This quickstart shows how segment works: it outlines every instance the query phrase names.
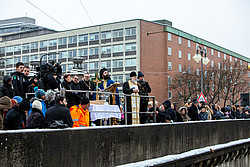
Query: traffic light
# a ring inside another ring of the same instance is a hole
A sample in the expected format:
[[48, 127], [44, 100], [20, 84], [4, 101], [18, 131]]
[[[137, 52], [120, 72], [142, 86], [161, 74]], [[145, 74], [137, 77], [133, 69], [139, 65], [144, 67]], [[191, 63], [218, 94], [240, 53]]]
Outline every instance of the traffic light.
[[249, 106], [249, 93], [241, 93], [240, 96], [241, 102], [241, 106]]

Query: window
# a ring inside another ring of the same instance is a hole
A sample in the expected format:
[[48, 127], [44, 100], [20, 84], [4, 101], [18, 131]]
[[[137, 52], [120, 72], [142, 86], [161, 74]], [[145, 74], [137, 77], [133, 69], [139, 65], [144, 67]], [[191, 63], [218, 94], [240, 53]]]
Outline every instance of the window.
[[237, 58], [235, 58], [235, 63], [237, 63]]
[[38, 47], [38, 42], [32, 42], [31, 45], [31, 49], [37, 49]]
[[21, 57], [14, 57], [14, 64], [15, 64], [19, 62], [21, 62]]
[[101, 63], [101, 68], [111, 68], [111, 61], [104, 61], [102, 62]]
[[42, 48], [47, 47], [47, 41], [40, 41], [40, 48]]
[[85, 35], [79, 35], [79, 42], [87, 42], [88, 40], [88, 34], [83, 34]]
[[29, 56], [28, 55], [26, 56], [22, 56], [22, 62], [25, 63], [29, 63]]
[[119, 82], [122, 83], [123, 81], [123, 75], [114, 75], [113, 78], [114, 83], [115, 82]]
[[49, 44], [50, 48], [52, 46], [57, 46], [57, 39], [52, 39], [50, 41], [49, 39]]
[[120, 30], [114, 30], [113, 33], [113, 38], [123, 37], [123, 29], [118, 29]]
[[211, 67], [214, 67], [214, 61], [211, 61]]
[[179, 85], [181, 88], [182, 84], [182, 80], [183, 79], [179, 78]]
[[212, 84], [212, 91], [214, 91], [214, 84]]
[[188, 86], [190, 89], [191, 85], [191, 80], [188, 80]]
[[[67, 58], [67, 52], [65, 51], [65, 52], [59, 52], [59, 56], [58, 56], [58, 59], [64, 59], [64, 58]], [[65, 68], [65, 71], [66, 71], [66, 68]], [[66, 67], [66, 66], [65, 66]]]
[[77, 53], [76, 50], [71, 50], [69, 51], [68, 52], [68, 57], [70, 58], [77, 57]]
[[89, 55], [99, 55], [99, 48], [97, 47], [95, 48], [89, 48]]
[[214, 79], [214, 72], [212, 72], [211, 75], [211, 79]]
[[136, 35], [136, 28], [135, 27], [133, 28], [127, 28], [126, 31], [126, 36], [129, 36]]
[[91, 34], [90, 35], [90, 40], [89, 38], [90, 41], [99, 40], [99, 33], [93, 33]]
[[224, 54], [224, 60], [226, 60], [226, 54]]
[[170, 76], [168, 76], [168, 84], [171, 85], [172, 83], [172, 77]]
[[197, 80], [196, 85], [197, 89], [199, 89], [199, 82]]
[[196, 75], [199, 76], [199, 69], [196, 70]]
[[77, 43], [77, 36], [70, 36], [72, 37], [68, 37], [68, 43], [70, 44]]
[[99, 63], [97, 62], [93, 62], [89, 63], [89, 70], [92, 70], [100, 68], [99, 67]]
[[220, 58], [220, 52], [218, 50], [218, 58]]
[[232, 56], [230, 56], [230, 62], [232, 62]]
[[188, 74], [191, 74], [191, 68], [192, 67], [188, 66]]
[[56, 62], [57, 58], [57, 55], [55, 54], [51, 55], [49, 55], [48, 58], [50, 60], [55, 60]]
[[188, 40], [188, 47], [191, 47], [190, 40]]
[[214, 55], [214, 51], [215, 50], [211, 49], [211, 55]]
[[88, 49], [86, 48], [84, 49], [80, 49], [78, 50], [78, 54], [79, 58], [81, 56], [88, 56]]
[[83, 70], [87, 70], [88, 68], [88, 64], [87, 63], [83, 63], [82, 66]]
[[220, 63], [218, 63], [218, 69], [220, 69]]
[[15, 45], [14, 48], [14, 52], [21, 51], [21, 45]]
[[207, 71], [204, 71], [204, 77], [207, 77]]
[[182, 53], [179, 49], [179, 58], [182, 58]]
[[67, 43], [67, 38], [66, 37], [64, 38], [59, 38], [58, 41], [59, 39], [59, 44], [57, 45], [66, 45]]
[[179, 44], [181, 44], [182, 43], [181, 38], [180, 36], [178, 39]]
[[26, 43], [28, 44], [23, 44], [23, 50], [29, 50], [30, 44]]
[[9, 53], [13, 52], [13, 46], [8, 46], [6, 50], [7, 53]]
[[227, 87], [225, 87], [224, 90], [225, 94], [227, 91]]
[[136, 43], [129, 43], [125, 45], [126, 51], [136, 51]]
[[111, 37], [111, 31], [106, 31], [108, 32], [102, 32], [101, 35], [101, 39], [110, 39]]
[[242, 60], [240, 60], [240, 65], [242, 65]]
[[168, 98], [171, 99], [172, 99], [172, 93], [173, 92], [169, 91]]
[[68, 71], [71, 71], [72, 70], [74, 65], [72, 64], [68, 64]]
[[113, 53], [122, 52], [123, 52], [123, 45], [114, 45], [113, 48]]
[[7, 59], [6, 60], [6, 65], [13, 64], [13, 58], [9, 58]]
[[31, 55], [30, 58], [31, 62], [33, 60], [38, 60], [38, 55]]
[[5, 49], [6, 48], [2, 47], [0, 49], [0, 54], [4, 54], [5, 53]]
[[114, 68], [123, 67], [123, 60], [113, 60], [113, 66]]
[[168, 70], [172, 70], [172, 63], [170, 62], [168, 62]]
[[191, 61], [191, 55], [192, 54], [188, 53], [188, 60]]
[[126, 59], [125, 61], [126, 65], [125, 63], [126, 67], [132, 66], [136, 66], [136, 59]]
[[171, 41], [171, 33], [168, 33], [168, 41]]
[[101, 54], [107, 54], [111, 53], [111, 46], [103, 46], [105, 47], [101, 47]]
[[182, 66], [183, 65], [179, 64], [179, 72], [182, 72]]
[[171, 51], [171, 47], [168, 47], [168, 55], [172, 55]]

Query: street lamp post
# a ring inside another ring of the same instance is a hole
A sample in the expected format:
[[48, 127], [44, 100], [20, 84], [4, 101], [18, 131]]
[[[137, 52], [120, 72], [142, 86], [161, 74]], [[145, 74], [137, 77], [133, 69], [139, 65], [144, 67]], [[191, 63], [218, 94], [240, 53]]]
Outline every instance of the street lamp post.
[[[203, 94], [203, 64], [207, 65], [210, 61], [206, 56], [207, 51], [206, 51], [205, 47], [203, 48], [202, 48], [199, 46], [197, 46], [197, 50], [195, 51], [197, 51], [193, 58], [196, 62], [199, 61], [197, 62], [201, 61], [201, 91]], [[204, 52], [204, 56], [203, 58], [203, 54]], [[199, 53], [200, 50], [200, 55]]]

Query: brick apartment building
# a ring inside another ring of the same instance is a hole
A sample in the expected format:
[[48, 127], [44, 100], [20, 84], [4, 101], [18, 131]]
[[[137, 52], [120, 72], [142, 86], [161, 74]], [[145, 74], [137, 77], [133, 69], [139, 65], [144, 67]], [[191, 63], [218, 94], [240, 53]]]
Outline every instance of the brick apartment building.
[[149, 95], [156, 96], [157, 101], [162, 102], [169, 98], [168, 91], [171, 93], [173, 91], [168, 89], [168, 77], [174, 77], [175, 73], [181, 72], [181, 68], [186, 65], [190, 66], [191, 70], [195, 70], [200, 69], [200, 65], [192, 59], [196, 51], [197, 46], [206, 47], [208, 53], [208, 57], [213, 65], [216, 65], [226, 58], [234, 62], [236, 61], [246, 67], [250, 63], [250, 59], [202, 39], [172, 27], [172, 23], [166, 20], [152, 21], [148, 21], [139, 19], [131, 20], [93, 26], [63, 31], [51, 31], [47, 34], [36, 34], [32, 36], [27, 36], [23, 35], [18, 39], [19, 32], [1, 36], [0, 47], [0, 73], [5, 74], [9, 74], [15, 70], [15, 63], [21, 61], [30, 66], [35, 62], [39, 60], [42, 55], [47, 54], [52, 54], [43, 60], [48, 62], [53, 60], [61, 63], [64, 73], [74, 69], [73, 58], [81, 58], [83, 62], [82, 67], [83, 71], [87, 71], [93, 75], [102, 68], [107, 68], [110, 72], [112, 79], [117, 82], [124, 82], [129, 79], [129, 75], [131, 71], [142, 71], [145, 75], [145, 79], [151, 86], [153, 92]]

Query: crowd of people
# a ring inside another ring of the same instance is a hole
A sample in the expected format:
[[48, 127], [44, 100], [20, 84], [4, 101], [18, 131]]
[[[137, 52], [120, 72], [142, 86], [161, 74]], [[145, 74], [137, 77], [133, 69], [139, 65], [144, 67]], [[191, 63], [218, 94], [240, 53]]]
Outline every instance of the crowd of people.
[[[30, 69], [21, 62], [16, 63], [16, 71], [9, 76], [7, 75], [3, 77], [3, 82], [0, 88], [0, 129], [12, 130], [12, 129], [35, 128], [87, 127], [92, 124], [97, 125], [102, 125], [104, 121], [100, 120], [92, 122], [89, 112], [90, 100], [99, 100], [99, 97], [93, 92], [89, 93], [76, 91], [76, 90], [93, 91], [98, 91], [107, 89], [115, 83], [111, 78], [107, 69], [101, 69], [99, 74], [100, 78], [95, 78], [96, 82], [92, 82], [90, 74], [85, 71], [83, 79], [79, 81], [79, 76], [75, 75], [65, 74], [62, 81], [56, 70], [45, 70], [45, 73], [40, 73], [40, 77], [36, 76], [30, 77], [29, 75]], [[206, 120], [249, 118], [250, 107], [246, 106], [242, 111], [240, 106], [229, 106], [220, 108], [216, 103], [211, 107], [204, 103], [199, 103], [196, 99], [177, 110], [174, 104], [167, 100], [161, 105], [156, 101], [155, 106], [156, 112], [154, 113], [154, 107], [153, 102], [148, 98], [148, 94], [152, 91], [148, 82], [144, 80], [144, 74], [140, 71], [137, 73], [133, 71], [130, 74], [130, 79], [123, 83], [122, 92], [127, 95], [125, 100], [126, 104], [121, 104], [119, 95], [109, 95], [106, 101], [110, 104], [119, 106], [122, 113], [121, 119], [113, 118], [108, 120], [108, 125], [114, 125], [125, 124], [125, 116], [128, 124], [142, 124], [155, 122], [153, 114], [156, 114], [156, 122], [180, 122]], [[73, 90], [67, 92], [63, 95], [57, 95], [56, 92], [62, 92], [59, 90]], [[118, 88], [114, 86], [113, 93], [118, 93]], [[126, 105], [126, 114], [124, 114], [124, 106]], [[42, 67], [49, 69], [49, 65]], [[135, 96], [140, 94], [142, 97]]]

